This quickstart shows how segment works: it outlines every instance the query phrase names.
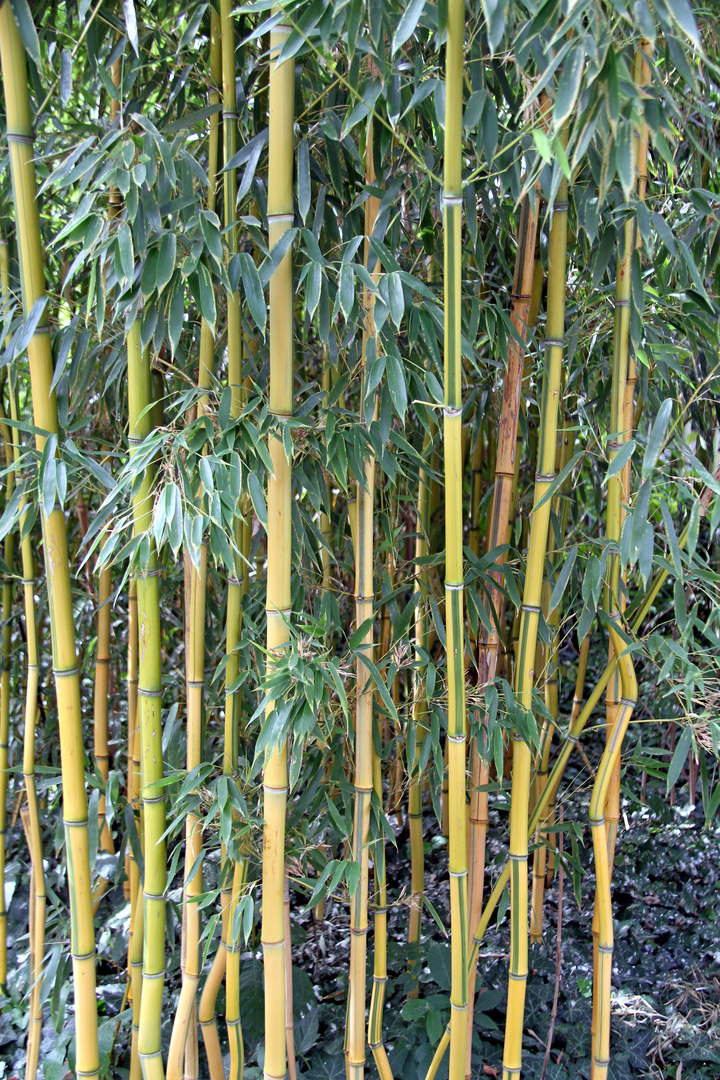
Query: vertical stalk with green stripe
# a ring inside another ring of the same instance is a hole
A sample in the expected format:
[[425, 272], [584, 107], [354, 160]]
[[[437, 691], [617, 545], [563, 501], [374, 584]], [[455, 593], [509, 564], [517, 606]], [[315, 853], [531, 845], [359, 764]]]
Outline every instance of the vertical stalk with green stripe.
[[[269, 330], [270, 364], [269, 410], [276, 425], [268, 437], [272, 466], [267, 489], [268, 528], [267, 533], [267, 666], [288, 647], [288, 622], [291, 616], [292, 468], [284, 447], [283, 426], [293, 413], [293, 346], [294, 324], [292, 248], [288, 249], [270, 280], [270, 323]], [[264, 1077], [268, 1080], [284, 1080], [286, 1069], [285, 1024], [285, 929], [284, 925], [285, 825], [288, 780], [286, 740], [266, 751], [263, 776], [262, 939], [265, 986], [265, 1040]], [[294, 112], [295, 60], [278, 61], [278, 56], [292, 29], [281, 22], [271, 31], [269, 94], [269, 167], [267, 212], [271, 251], [293, 224]], [[269, 701], [265, 712], [268, 720], [275, 710], [275, 702]]]
[[[7, 571], [3, 574], [2, 589], [2, 671], [0, 677], [0, 993], [5, 994], [7, 981], [7, 914], [5, 906], [5, 861], [6, 853], [8, 764], [10, 728], [11, 619], [13, 594], [12, 581], [12, 568], [15, 545], [15, 533], [11, 529], [4, 539], [3, 556]], [[6, 465], [5, 490], [5, 505], [9, 505], [15, 486], [15, 478], [12, 470], [13, 456], [9, 427], [2, 421], [2, 432]]]
[[[165, 899], [166, 877], [165, 806], [164, 788], [157, 786], [163, 775], [161, 708], [162, 688], [161, 665], [161, 630], [157, 557], [150, 548], [145, 564], [137, 568], [137, 593], [139, 649], [138, 696], [140, 726], [144, 839], [142, 994], [139, 1013], [138, 1054], [145, 1080], [163, 1080], [164, 1073], [161, 1050], [161, 1030], [165, 961]], [[131, 456], [151, 433], [153, 425], [151, 364], [149, 350], [142, 347], [139, 320], [135, 319], [129, 327], [126, 338], [128, 366], [129, 437]], [[152, 525], [153, 503], [152, 489], [154, 469], [150, 463], [145, 469], [141, 484], [133, 498], [133, 517], [136, 536], [146, 533]]]
[[[536, 479], [529, 535], [525, 583], [521, 609], [515, 691], [517, 704], [527, 713], [531, 712], [536, 650], [551, 507], [551, 499], [545, 497], [555, 478], [559, 399], [561, 394], [564, 341], [567, 229], [567, 180], [562, 177], [554, 204], [549, 240], [548, 304]], [[503, 1060], [503, 1080], [518, 1076], [521, 1069], [528, 945], [528, 809], [530, 789], [531, 748], [516, 728], [513, 732], [513, 769], [510, 818], [511, 904], [511, 941], [508, 994]]]
[[[357, 628], [367, 625], [358, 653], [356, 665], [357, 695], [356, 699], [353, 858], [361, 868], [359, 883], [351, 900], [350, 919], [351, 934], [347, 1045], [347, 1067], [350, 1080], [362, 1080], [365, 1066], [366, 965], [368, 920], [370, 814], [373, 789], [373, 740], [372, 736], [374, 689], [372, 678], [363, 658], [374, 661], [374, 544], [374, 505], [376, 461], [372, 452], [368, 452], [364, 465], [364, 474], [357, 481], [355, 564], [355, 620]], [[372, 403], [366, 401], [365, 374], [369, 354], [377, 349], [373, 294], [366, 287], [363, 299], [365, 314], [362, 344], [362, 372], [359, 421], [367, 428], [377, 417], [377, 394], [373, 395]], [[384, 1064], [381, 1023], [385, 982], [373, 980], [374, 1009], [370, 1011], [376, 1022], [369, 1037], [376, 1060]], [[370, 255], [369, 240], [375, 227], [380, 199], [373, 195], [365, 202], [365, 265], [369, 268]], [[373, 121], [369, 119], [365, 153], [365, 178], [367, 188], [376, 184], [373, 157]], [[375, 973], [381, 981], [386, 978], [381, 937], [384, 930], [381, 919], [376, 924], [376, 959], [385, 973]], [[374, 282], [379, 278], [380, 267], [376, 257], [371, 272]], [[384, 867], [384, 851], [378, 850], [376, 870]], [[381, 840], [375, 847], [381, 850]]]
[[[59, 721], [63, 795], [63, 813], [68, 871], [75, 1006], [76, 1072], [86, 1078], [99, 1075], [94, 933], [91, 888], [79, 672], [75, 642], [70, 569], [64, 513], [57, 505], [41, 508], [53, 661]], [[6, 110], [6, 131], [8, 140], [20, 268], [23, 310], [27, 318], [36, 303], [46, 299], [42, 244], [33, 152], [33, 134], [25, 55], [9, 0], [0, 0], [0, 54]], [[28, 345], [34, 425], [42, 431], [58, 434], [57, 397], [51, 389], [54, 369], [47, 306]], [[38, 452], [44, 448], [47, 437], [36, 435]]]
[[444, 375], [445, 534], [446, 546], [445, 582], [448, 700], [448, 819], [451, 919], [451, 963], [450, 1080], [464, 1078], [466, 1053], [468, 1000], [467, 823], [466, 794], [466, 729], [464, 669], [463, 566], [461, 293], [462, 287], [462, 136], [465, 0], [448, 0], [445, 87], [446, 91], [444, 179], [444, 313], [445, 335]]

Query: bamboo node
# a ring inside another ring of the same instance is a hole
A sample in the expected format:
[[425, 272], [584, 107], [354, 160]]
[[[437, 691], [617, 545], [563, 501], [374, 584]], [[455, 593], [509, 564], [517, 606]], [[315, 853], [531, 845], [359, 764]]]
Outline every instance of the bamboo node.
[[[71, 953], [72, 959], [77, 962], [86, 961], [96, 956], [95, 949], [84, 954], [77, 954]], [[88, 1075], [94, 1075], [93, 1073]]]
[[446, 405], [443, 409], [444, 415], [447, 418], [451, 418], [460, 417], [462, 414], [462, 407], [459, 407]]
[[618, 307], [623, 308], [630, 306], [630, 301], [623, 299], [615, 299], [614, 303], [616, 308]]
[[7, 130], [6, 135], [8, 142], [17, 142], [32, 146], [34, 143], [34, 136], [8, 131]]
[[551, 338], [545, 337], [543, 344], [546, 347], [550, 346], [551, 347], [564, 348], [564, 337], [560, 338]]
[[74, 667], [67, 669], [53, 669], [53, 673], [55, 678], [59, 678], [72, 677], [78, 675], [79, 671], [78, 665]]

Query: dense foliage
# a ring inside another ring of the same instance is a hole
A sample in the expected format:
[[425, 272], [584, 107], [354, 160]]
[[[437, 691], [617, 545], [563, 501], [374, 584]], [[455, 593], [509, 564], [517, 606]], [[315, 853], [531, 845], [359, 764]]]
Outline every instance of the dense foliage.
[[[718, 867], [686, 897], [698, 974], [672, 984], [681, 1024], [664, 1036], [656, 952], [627, 944], [648, 911], [632, 879], [663, 862], [680, 890], [717, 846], [720, 462], [718, 50], [716, 8], [681, 0], [411, 0], [253, 0], [232, 11], [230, 3], [0, 0], [4, 139], [0, 192], [2, 266], [0, 432], [4, 448], [3, 663], [0, 704], [4, 905], [0, 917], [0, 1059], [21, 1070], [31, 1041], [43, 1075], [140, 1076], [139, 1038], [143, 1077], [259, 1076], [286, 1033], [290, 1073], [361, 1079], [368, 1040], [381, 1078], [425, 1076], [452, 1011], [451, 1076], [513, 1075], [514, 1037], [527, 1075], [591, 1075], [598, 1078], [686, 1061], [720, 1061], [709, 1002], [720, 949], [710, 892]], [[596, 934], [595, 995], [603, 997], [603, 868], [590, 927], [599, 843], [617, 887], [612, 1066], [603, 1065], [592, 995], [591, 937]], [[75, 648], [86, 779], [68, 794], [73, 745], [65, 687], [76, 674], [57, 657]], [[511, 851], [514, 895], [501, 879], [474, 987], [472, 934]], [[546, 781], [573, 717], [586, 729], [555, 797]], [[688, 926], [679, 901], [659, 897], [651, 938]], [[75, 988], [87, 963], [97, 982], [98, 1038]], [[84, 932], [80, 878], [95, 909], [95, 957], [69, 943]], [[41, 222], [35, 237], [21, 198], [34, 160]], [[629, 725], [613, 782], [605, 721]], [[33, 241], [48, 293], [32, 293], [27, 273]], [[557, 888], [564, 878], [566, 918], [555, 967]], [[655, 1025], [637, 1057], [627, 1020]], [[695, 802], [702, 825], [689, 837], [681, 808]], [[17, 127], [19, 85], [30, 98], [27, 131]], [[589, 717], [579, 711], [608, 668], [612, 669]], [[628, 965], [643, 970], [635, 997], [625, 991]], [[530, 899], [520, 889], [530, 828]], [[524, 998], [508, 1007], [508, 964]], [[273, 911], [284, 923], [284, 943], [268, 937]], [[451, 191], [454, 153], [462, 169], [460, 194]], [[60, 562], [70, 574], [67, 598], [55, 578]]]

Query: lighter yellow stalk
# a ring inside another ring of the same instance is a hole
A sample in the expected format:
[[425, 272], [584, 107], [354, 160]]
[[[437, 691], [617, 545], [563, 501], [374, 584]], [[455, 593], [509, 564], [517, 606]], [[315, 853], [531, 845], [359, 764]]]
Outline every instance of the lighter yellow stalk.
[[[91, 893], [80, 691], [74, 628], [70, 571], [64, 513], [58, 506], [43, 506], [41, 513], [52, 642], [52, 650], [60, 734], [65, 840], [68, 869], [75, 1004], [76, 1070], [88, 1078], [99, 1074], [95, 965], [95, 945]], [[0, 5], [0, 56], [2, 71], [24, 312], [28, 316], [35, 303], [46, 295], [33, 149], [32, 124], [24, 50], [9, 2], [5, 0]], [[28, 346], [31, 378], [34, 426], [45, 432], [58, 432], [56, 395], [50, 390], [54, 370], [47, 308]], [[42, 451], [46, 438], [40, 434], [36, 438], [37, 450]]]

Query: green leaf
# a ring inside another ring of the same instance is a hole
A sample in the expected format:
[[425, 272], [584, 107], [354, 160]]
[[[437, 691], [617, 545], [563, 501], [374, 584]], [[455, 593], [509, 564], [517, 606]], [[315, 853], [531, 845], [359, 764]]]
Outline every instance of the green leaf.
[[15, 342], [14, 351], [16, 357], [23, 353], [28, 346], [34, 334], [47, 305], [48, 299], [46, 295], [40, 297], [35, 301], [31, 310], [24, 322], [21, 330]]
[[298, 151], [298, 208], [304, 224], [311, 206], [311, 180], [309, 146], [307, 138], [303, 138], [300, 143]]
[[566, 560], [558, 576], [549, 601], [548, 612], [553, 612], [559, 604], [565, 591], [568, 581], [578, 554], [578, 547], [574, 546], [568, 553]]
[[397, 329], [399, 329], [404, 315], [405, 308], [404, 293], [401, 279], [398, 273], [394, 272], [387, 275], [387, 279], [388, 295], [391, 317]]
[[123, 0], [123, 9], [125, 25], [128, 39], [136, 55], [139, 56], [139, 44], [136, 14], [134, 4], [134, 0]]
[[673, 18], [677, 25], [693, 44], [697, 49], [701, 49], [701, 41], [696, 22], [691, 8], [687, 0], [669, 0], [668, 7]]
[[632, 125], [628, 122], [622, 125], [618, 132], [616, 143], [616, 168], [622, 185], [625, 198], [629, 200], [633, 191], [635, 179], [634, 141]]
[[678, 779], [687, 759], [692, 746], [692, 729], [688, 724], [684, 728], [675, 748], [668, 771], [666, 791], [669, 793], [670, 789], [674, 786]]
[[585, 57], [585, 52], [582, 45], [578, 45], [571, 50], [563, 64], [563, 68], [555, 98], [553, 117], [554, 124], [556, 131], [560, 130], [563, 124], [573, 112], [579, 94], [581, 83]]
[[403, 422], [407, 408], [407, 392], [403, 367], [400, 357], [390, 348], [386, 355], [386, 369], [391, 398], [395, 409], [398, 415]]
[[240, 269], [246, 298], [253, 320], [263, 336], [265, 335], [267, 313], [263, 289], [259, 274], [254, 260], [248, 252], [240, 252], [239, 257]]
[[168, 332], [173, 358], [176, 353], [183, 327], [184, 319], [184, 297], [185, 287], [182, 278], [179, 274], [170, 292], [170, 299], [168, 307]]
[[422, 15], [425, 4], [425, 0], [411, 0], [403, 14], [393, 36], [391, 52], [393, 57], [399, 50], [412, 36]]
[[631, 458], [635, 448], [635, 441], [631, 439], [625, 443], [615, 455], [609, 465], [606, 474], [605, 481], [618, 474], [624, 467]]
[[557, 491], [562, 485], [565, 480], [572, 472], [578, 463], [584, 456], [584, 451], [579, 451], [573, 457], [564, 467], [556, 477], [547, 490], [538, 502], [533, 509], [535, 511], [542, 507]]
[[67, 48], [62, 50], [61, 59], [60, 92], [61, 105], [66, 106], [70, 99], [72, 91], [72, 54]]
[[41, 55], [39, 41], [28, 2], [28, 0], [10, 0], [10, 5], [13, 12], [23, 46], [38, 68], [41, 68]]
[[683, 583], [683, 569], [680, 549], [676, 533], [670, 512], [664, 499], [660, 499], [660, 506], [665, 526], [673, 562], [677, 577], [681, 584]]
[[199, 295], [201, 312], [203, 317], [214, 332], [216, 319], [216, 308], [214, 290], [210, 273], [204, 263], [199, 262], [197, 266], [197, 274], [199, 286]]
[[121, 269], [126, 280], [130, 283], [133, 279], [134, 273], [134, 256], [132, 236], [131, 230], [127, 223], [123, 222], [118, 226], [117, 242]]
[[264, 495], [259, 479], [255, 473], [251, 472], [248, 476], [248, 488], [256, 515], [267, 531], [267, 512]]
[[346, 263], [341, 266], [339, 278], [338, 293], [340, 307], [346, 320], [349, 319], [355, 300], [355, 278], [353, 265]]
[[659, 409], [650, 434], [642, 465], [642, 475], [643, 479], [650, 475], [661, 451], [669, 421], [672, 415], [673, 405], [673, 399], [668, 398], [663, 401]]
[[172, 277], [175, 266], [176, 252], [176, 237], [174, 232], [166, 232], [163, 236], [160, 242], [156, 267], [156, 286], [159, 295], [161, 293]]

